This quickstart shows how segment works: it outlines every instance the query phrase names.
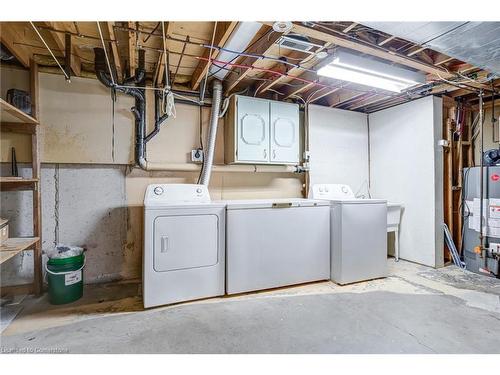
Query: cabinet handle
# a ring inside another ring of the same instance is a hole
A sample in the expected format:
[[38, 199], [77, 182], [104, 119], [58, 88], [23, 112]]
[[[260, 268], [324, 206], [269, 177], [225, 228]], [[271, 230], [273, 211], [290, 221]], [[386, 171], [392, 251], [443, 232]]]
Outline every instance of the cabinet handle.
[[274, 148], [272, 151], [272, 158], [275, 159], [276, 159], [276, 151]]
[[266, 160], [267, 156], [267, 149], [264, 149], [263, 152], [263, 156]]

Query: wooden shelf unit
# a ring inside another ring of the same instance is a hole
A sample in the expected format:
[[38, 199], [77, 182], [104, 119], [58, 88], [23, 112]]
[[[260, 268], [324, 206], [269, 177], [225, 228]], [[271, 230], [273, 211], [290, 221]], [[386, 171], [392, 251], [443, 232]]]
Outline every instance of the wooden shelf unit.
[[27, 238], [10, 238], [0, 246], [0, 263], [4, 263], [22, 251], [33, 249], [34, 269], [34, 278], [32, 284], [19, 286], [2, 286], [1, 295], [30, 291], [37, 295], [41, 295], [43, 286], [42, 271], [41, 236], [41, 191], [40, 187], [41, 169], [39, 151], [39, 120], [38, 104], [39, 100], [38, 77], [38, 65], [31, 59], [30, 64], [30, 85], [32, 109], [32, 116], [28, 115], [0, 98], [0, 131], [22, 133], [31, 135], [32, 157], [32, 178], [24, 178], [4, 176], [0, 176], [0, 191], [7, 191], [28, 190], [32, 191], [33, 229], [33, 237]]
[[22, 251], [32, 248], [39, 241], [39, 237], [30, 237], [26, 238], [10, 238], [0, 244], [0, 264], [1, 264], [13, 257]]
[[38, 121], [33, 117], [25, 113], [19, 109], [4, 100], [1, 97], [0, 99], [1, 121], [4, 122], [16, 123], [31, 124], [38, 124]]

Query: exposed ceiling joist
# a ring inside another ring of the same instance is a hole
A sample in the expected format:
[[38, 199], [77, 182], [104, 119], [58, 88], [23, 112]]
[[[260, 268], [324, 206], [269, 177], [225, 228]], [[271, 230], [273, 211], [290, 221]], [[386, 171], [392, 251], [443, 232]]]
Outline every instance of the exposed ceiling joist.
[[317, 29], [294, 23], [293, 26], [293, 32], [334, 44], [338, 46], [353, 50], [410, 67], [417, 69], [430, 74], [439, 74], [445, 78], [451, 78], [453, 75], [440, 68], [392, 51], [387, 51], [377, 46], [374, 46], [331, 34]]
[[395, 39], [397, 38], [394, 36], [389, 36], [389, 37], [385, 39], [378, 43], [378, 46], [382, 46]]
[[305, 91], [315, 86], [314, 83], [306, 82], [305, 81], [315, 81], [319, 78], [315, 72], [305, 71], [300, 77], [303, 81], [293, 80], [294, 86], [286, 86], [280, 91], [284, 94], [283, 98], [286, 99]]
[[328, 106], [332, 107], [336, 107], [358, 98], [365, 95], [365, 93], [354, 92], [345, 90], [340, 90], [340, 91], [336, 93], [327, 98], [327, 102]]
[[[302, 68], [306, 68], [308, 69], [312, 67], [317, 64], [322, 62], [316, 58], [315, 59], [315, 55], [311, 54], [298, 63]], [[270, 82], [264, 85], [260, 92], [260, 93], [264, 93], [266, 91], [270, 89], [277, 84], [284, 82], [290, 81], [290, 78], [285, 76], [279, 76]], [[304, 73], [304, 69], [294, 67], [287, 72], [288, 75], [295, 76], [300, 76]], [[327, 43], [322, 47], [315, 52], [319, 52], [324, 50], [331, 46], [331, 44]]]
[[355, 22], [354, 22], [349, 25], [349, 26], [344, 29], [343, 30], [344, 33], [347, 33], [353, 29], [359, 24]]
[[30, 68], [30, 59], [32, 56], [31, 50], [26, 47], [15, 43], [22, 39], [14, 27], [14, 23], [8, 23], [2, 22], [0, 25], [0, 41], [14, 56], [25, 68]]
[[120, 57], [117, 45], [116, 35], [114, 30], [115, 22], [106, 22], [108, 31], [109, 32], [109, 36], [112, 41], [111, 46], [113, 57], [114, 62], [116, 69], [118, 81], [121, 82], [123, 77], [123, 73], [121, 63]]
[[[247, 52], [254, 54], [261, 55], [265, 55], [269, 54], [270, 50], [272, 49], [273, 45], [283, 34], [273, 32], [271, 33], [266, 33], [255, 43], [253, 45]], [[252, 69], [246, 69], [236, 78], [232, 78], [228, 77], [226, 87], [226, 92], [228, 93], [232, 90], [249, 74]], [[252, 66], [260, 59], [255, 57], [246, 56], [240, 60], [237, 64]]]
[[451, 61], [455, 59], [454, 57], [444, 57], [444, 58], [436, 62], [435, 65], [438, 66], [446, 63]]
[[[164, 52], [160, 52], [159, 54], [154, 76], [153, 81], [153, 86], [161, 86], [164, 80], [165, 76], [165, 69], [167, 74], [169, 74], [169, 67], [166, 67], [165, 60]], [[167, 22], [165, 32], [166, 36], [170, 34], [173, 27], [173, 22]], [[165, 40], [167, 53], [167, 57], [166, 59], [168, 65], [169, 63], [168, 40]], [[161, 40], [162, 45], [161, 49], [163, 50], [163, 39]], [[169, 84], [173, 85], [173, 81]]]
[[372, 96], [368, 97], [365, 99], [353, 104], [353, 105], [349, 106], [348, 110], [355, 110], [372, 105], [380, 101], [387, 100], [389, 97], [387, 95], [375, 94]]
[[[220, 46], [224, 46], [238, 24], [238, 22], [217, 22], [217, 28], [214, 40], [214, 45]], [[191, 82], [191, 87], [194, 91], [197, 89], [200, 83], [205, 77], [207, 72], [210, 67], [210, 62], [207, 60], [200, 60], [200, 61], [193, 74]], [[220, 51], [217, 49], [206, 49], [203, 55], [204, 58], [215, 59], [219, 55]]]
[[336, 92], [342, 89], [340, 88], [330, 88], [324, 87], [324, 88], [313, 90], [306, 96], [306, 100], [308, 104], [313, 103]]
[[409, 57], [410, 57], [423, 51], [427, 48], [425, 47], [418, 47], [406, 55], [408, 56]]
[[[76, 50], [76, 46], [72, 46], [71, 51], [72, 55], [70, 59], [70, 67], [73, 72], [76, 76], [80, 76], [81, 72], [81, 60], [79, 55]], [[66, 48], [65, 38], [63, 34], [51, 31], [50, 34], [54, 41], [57, 46], [58, 50], [64, 52]], [[63, 22], [44, 22], [44, 25], [50, 28], [60, 30], [66, 30], [65, 26]], [[65, 67], [67, 72], [68, 67]]]
[[[136, 51], [137, 37], [137, 33], [133, 31], [129, 31], [128, 34], [128, 39], [129, 61], [129, 72], [130, 76], [131, 76], [135, 75], [136, 63]], [[135, 26], [134, 22], [128, 22], [128, 25], [129, 29], [134, 29], [135, 31]]]

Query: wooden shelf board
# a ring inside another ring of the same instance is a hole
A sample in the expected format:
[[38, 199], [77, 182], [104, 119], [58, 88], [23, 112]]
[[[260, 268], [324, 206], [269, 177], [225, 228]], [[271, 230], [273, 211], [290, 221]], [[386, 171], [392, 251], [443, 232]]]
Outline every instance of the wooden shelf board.
[[7, 122], [4, 121], [0, 122], [0, 131], [7, 132], [19, 133], [30, 134], [34, 134], [36, 131], [37, 124], [32, 124], [16, 122]]
[[0, 190], [30, 190], [34, 188], [35, 184], [39, 179], [30, 178], [8, 177], [0, 177]]
[[0, 244], [0, 264], [1, 264], [10, 259], [22, 251], [27, 249], [31, 247], [39, 241], [39, 237], [28, 237], [26, 238], [10, 238]]
[[34, 124], [38, 124], [37, 120], [4, 100], [0, 98], [0, 115], [1, 122]]

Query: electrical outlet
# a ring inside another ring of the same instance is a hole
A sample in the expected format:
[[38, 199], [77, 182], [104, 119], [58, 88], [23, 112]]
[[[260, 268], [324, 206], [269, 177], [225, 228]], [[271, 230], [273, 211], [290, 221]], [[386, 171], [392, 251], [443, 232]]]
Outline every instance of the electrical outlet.
[[201, 149], [196, 149], [191, 151], [191, 160], [192, 162], [201, 163], [203, 162], [203, 150]]

